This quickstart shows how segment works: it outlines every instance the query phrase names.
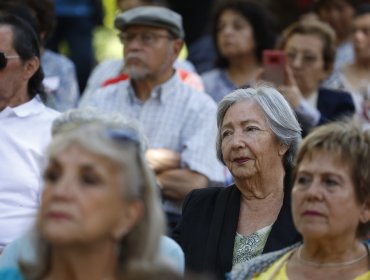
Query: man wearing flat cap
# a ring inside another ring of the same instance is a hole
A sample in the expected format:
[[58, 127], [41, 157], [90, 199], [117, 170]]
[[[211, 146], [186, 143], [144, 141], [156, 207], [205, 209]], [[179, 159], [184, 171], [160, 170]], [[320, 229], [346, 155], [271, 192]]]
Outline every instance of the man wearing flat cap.
[[181, 16], [167, 8], [147, 6], [131, 9], [117, 16], [114, 24], [120, 31], [120, 38], [124, 45], [125, 75], [121, 80], [99, 89], [89, 96], [80, 106], [93, 106], [103, 111], [116, 111], [139, 120], [145, 132], [149, 142], [149, 149], [146, 155], [149, 163], [156, 173], [158, 181], [165, 199], [164, 206], [171, 227], [176, 223], [180, 216], [181, 202], [192, 189], [208, 187], [210, 181], [224, 181], [222, 165], [217, 161], [215, 149], [216, 129], [216, 103], [206, 94], [195, 90], [184, 84], [175, 72], [173, 65], [182, 47], [184, 35]]

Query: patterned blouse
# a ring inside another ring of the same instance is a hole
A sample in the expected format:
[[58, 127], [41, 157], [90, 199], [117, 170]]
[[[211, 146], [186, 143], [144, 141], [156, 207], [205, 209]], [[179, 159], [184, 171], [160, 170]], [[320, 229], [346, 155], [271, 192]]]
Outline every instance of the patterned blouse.
[[272, 225], [269, 225], [247, 236], [244, 236], [238, 233], [236, 233], [234, 245], [233, 256], [233, 266], [239, 263], [241, 263], [251, 259], [261, 254], [262, 254], [263, 250], [272, 227]]

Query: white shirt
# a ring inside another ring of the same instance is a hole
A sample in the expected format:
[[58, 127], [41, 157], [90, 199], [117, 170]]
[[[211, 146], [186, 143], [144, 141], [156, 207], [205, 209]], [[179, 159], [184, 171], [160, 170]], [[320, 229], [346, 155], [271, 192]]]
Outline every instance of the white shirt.
[[0, 113], [0, 213], [0, 251], [7, 244], [24, 233], [33, 223], [39, 204], [42, 185], [42, 169], [45, 159], [45, 150], [51, 139], [51, 126], [53, 119], [59, 115], [59, 113], [49, 108], [45, 107], [37, 96], [31, 100], [19, 106], [13, 108], [7, 107]]

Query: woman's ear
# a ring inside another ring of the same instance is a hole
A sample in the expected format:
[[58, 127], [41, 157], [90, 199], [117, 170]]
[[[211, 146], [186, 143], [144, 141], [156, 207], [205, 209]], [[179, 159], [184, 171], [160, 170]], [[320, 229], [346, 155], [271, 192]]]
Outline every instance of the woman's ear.
[[121, 212], [121, 215], [118, 221], [116, 226], [113, 231], [113, 238], [116, 240], [122, 239], [125, 236], [131, 231], [134, 226], [138, 224], [138, 223], [142, 218], [144, 214], [144, 206], [142, 202], [137, 200], [137, 201], [128, 202], [123, 205], [123, 208]]
[[278, 152], [279, 156], [282, 156], [280, 157], [284, 156], [287, 151], [288, 151], [289, 147], [288, 145], [284, 144], [281, 143], [279, 146], [279, 148]]
[[370, 199], [369, 199], [363, 203], [362, 210], [360, 216], [360, 222], [364, 224], [370, 221]]

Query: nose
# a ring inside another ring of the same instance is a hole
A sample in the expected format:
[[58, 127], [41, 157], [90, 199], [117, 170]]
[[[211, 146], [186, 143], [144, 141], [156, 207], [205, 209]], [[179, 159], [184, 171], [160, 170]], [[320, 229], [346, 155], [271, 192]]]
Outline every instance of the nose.
[[314, 199], [321, 200], [323, 198], [322, 187], [320, 186], [320, 182], [316, 179], [314, 179], [310, 185], [307, 190], [307, 194], [308, 194], [310, 199]]
[[302, 67], [303, 63], [302, 59], [302, 55], [298, 54], [293, 57], [291, 57], [289, 61], [290, 61], [290, 66], [293, 68], [298, 68]]
[[72, 177], [71, 176], [67, 176], [63, 175], [59, 180], [52, 185], [54, 186], [50, 186], [51, 190], [52, 196], [55, 199], [64, 200], [68, 200], [72, 197], [73, 197], [75, 191], [73, 187], [75, 184]]
[[231, 24], [227, 24], [220, 30], [220, 34], [223, 35], [228, 35], [232, 33], [233, 33], [234, 29]]
[[232, 136], [232, 148], [237, 149], [245, 147], [245, 141], [244, 136], [241, 132], [237, 132], [236, 130]]

